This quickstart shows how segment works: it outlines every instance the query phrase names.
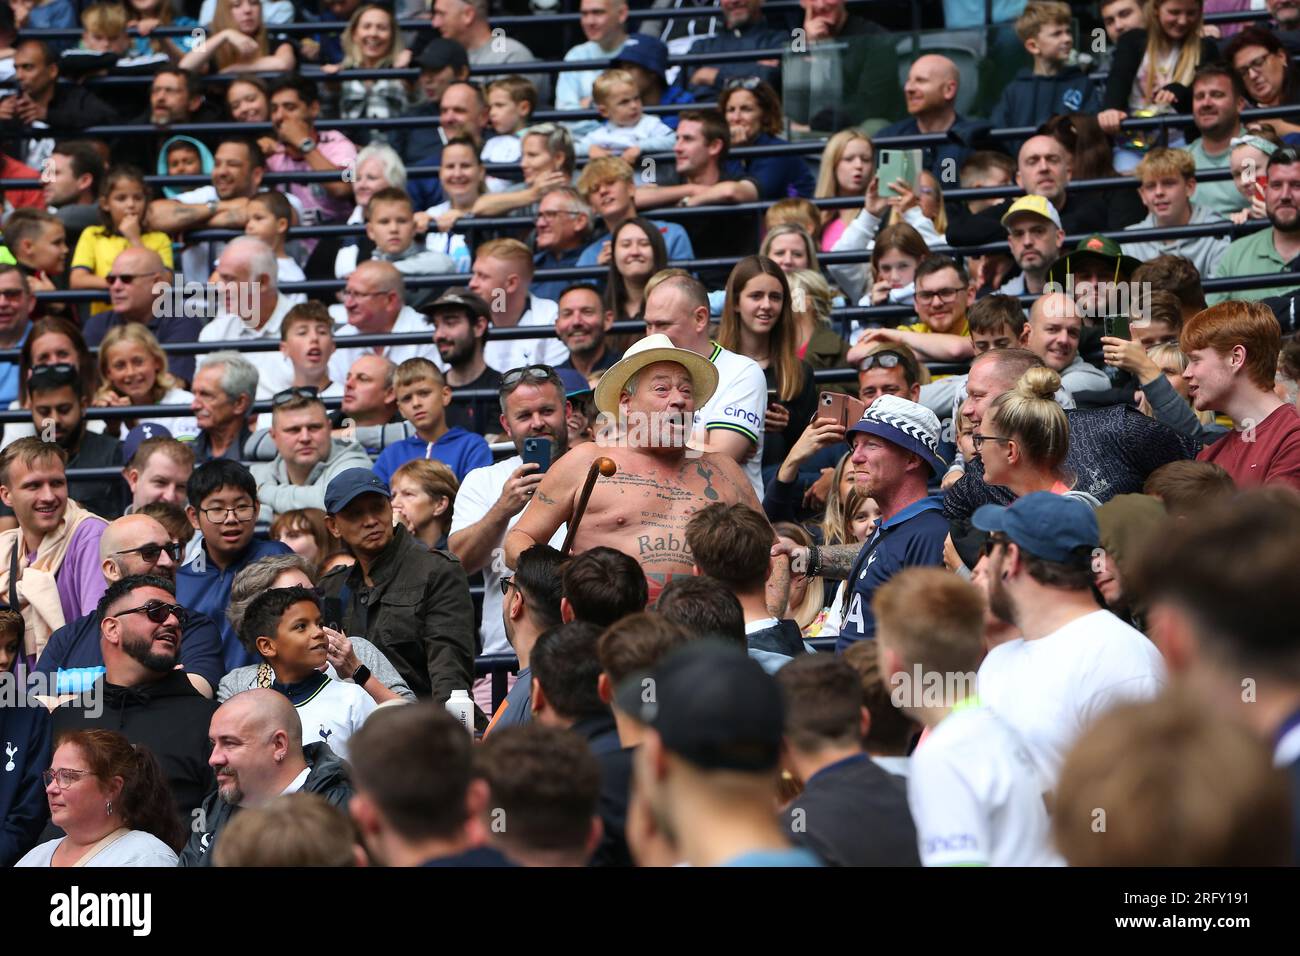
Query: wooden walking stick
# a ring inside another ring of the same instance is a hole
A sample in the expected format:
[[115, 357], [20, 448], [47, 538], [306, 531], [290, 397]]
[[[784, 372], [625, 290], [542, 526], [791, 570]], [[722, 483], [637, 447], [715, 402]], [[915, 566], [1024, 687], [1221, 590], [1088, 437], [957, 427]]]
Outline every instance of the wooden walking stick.
[[609, 457], [598, 457], [592, 461], [584, 483], [572, 518], [568, 523], [568, 530], [561, 551], [562, 556], [568, 556], [587, 505], [595, 483], [600, 476], [611, 477], [617, 472], [617, 464]]

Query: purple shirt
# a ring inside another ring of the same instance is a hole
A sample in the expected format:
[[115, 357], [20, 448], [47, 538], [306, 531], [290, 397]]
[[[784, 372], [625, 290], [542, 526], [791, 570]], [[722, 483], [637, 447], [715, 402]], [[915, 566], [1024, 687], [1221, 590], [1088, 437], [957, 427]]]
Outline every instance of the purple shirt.
[[[56, 574], [56, 584], [66, 624], [72, 622], [96, 609], [99, 600], [107, 589], [107, 583], [103, 575], [99, 554], [100, 540], [107, 526], [103, 519], [92, 517], [83, 521], [73, 533], [61, 565]], [[28, 563], [35, 559], [35, 555], [28, 555]]]

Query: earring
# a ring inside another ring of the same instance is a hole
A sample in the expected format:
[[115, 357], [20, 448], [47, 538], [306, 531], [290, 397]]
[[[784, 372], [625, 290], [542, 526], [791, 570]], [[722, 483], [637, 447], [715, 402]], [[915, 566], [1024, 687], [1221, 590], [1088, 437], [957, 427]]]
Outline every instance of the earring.
[[282, 751], [275, 756], [275, 761], [278, 763], [282, 763], [285, 755]]
[[110, 817], [113, 813], [113, 805], [111, 800], [106, 801], [106, 815]]

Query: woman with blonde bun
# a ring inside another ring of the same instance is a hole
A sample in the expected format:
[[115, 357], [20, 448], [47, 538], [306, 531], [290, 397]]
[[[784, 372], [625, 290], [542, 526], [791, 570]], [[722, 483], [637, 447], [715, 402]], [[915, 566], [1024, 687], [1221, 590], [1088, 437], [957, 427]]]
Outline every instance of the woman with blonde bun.
[[988, 484], [1005, 486], [1019, 497], [1035, 491], [1049, 491], [1060, 494], [1070, 491], [1074, 478], [1064, 470], [1069, 438], [1068, 416], [1053, 397], [1061, 387], [1061, 380], [1057, 372], [1045, 366], [1027, 369], [1013, 389], [996, 397], [983, 417], [980, 430], [971, 436], [976, 452], [980, 454], [985, 468], [985, 479]]

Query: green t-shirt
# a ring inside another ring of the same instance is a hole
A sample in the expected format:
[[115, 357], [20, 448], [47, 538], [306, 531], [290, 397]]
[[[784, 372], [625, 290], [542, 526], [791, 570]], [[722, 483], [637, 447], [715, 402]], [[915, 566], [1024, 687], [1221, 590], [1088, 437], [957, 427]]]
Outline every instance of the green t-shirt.
[[[1204, 207], [1225, 218], [1232, 213], [1247, 207], [1249, 201], [1239, 193], [1232, 178], [1226, 180], [1198, 182], [1193, 200], [1196, 205]], [[1212, 169], [1228, 169], [1230, 165], [1231, 149], [1212, 157], [1204, 151], [1202, 139], [1198, 139], [1186, 149], [1192, 155], [1197, 171]]]

